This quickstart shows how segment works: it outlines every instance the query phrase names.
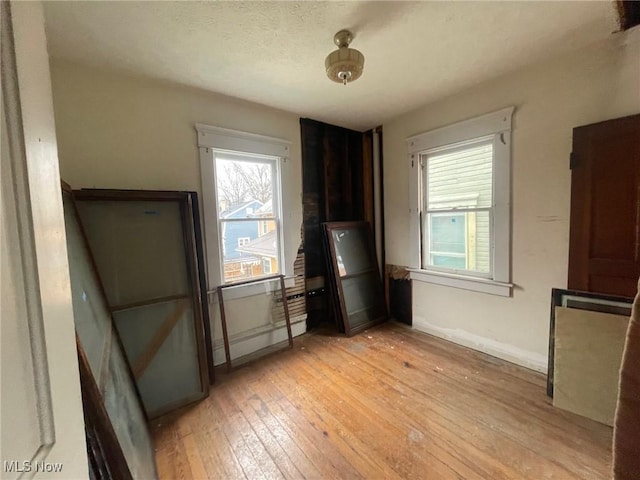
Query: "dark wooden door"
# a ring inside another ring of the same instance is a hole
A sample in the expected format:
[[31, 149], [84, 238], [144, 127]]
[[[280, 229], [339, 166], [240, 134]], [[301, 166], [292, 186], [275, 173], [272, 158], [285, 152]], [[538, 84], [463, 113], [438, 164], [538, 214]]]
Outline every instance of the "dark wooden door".
[[568, 288], [578, 290], [631, 297], [636, 294], [637, 282], [640, 272], [640, 114], [627, 117], [575, 128], [573, 134], [570, 242]]

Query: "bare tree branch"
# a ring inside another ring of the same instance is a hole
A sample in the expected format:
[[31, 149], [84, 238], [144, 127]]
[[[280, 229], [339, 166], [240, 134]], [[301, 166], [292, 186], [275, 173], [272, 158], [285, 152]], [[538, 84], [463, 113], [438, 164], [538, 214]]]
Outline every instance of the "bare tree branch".
[[253, 164], [241, 165], [235, 164], [238, 175], [242, 180], [246, 189], [250, 196], [264, 204], [270, 199], [272, 194], [271, 187], [271, 169], [269, 165], [261, 164]]
[[222, 171], [218, 176], [218, 181], [219, 197], [225, 201], [228, 207], [232, 205], [236, 205], [251, 200], [258, 200], [263, 204], [270, 200], [272, 195], [271, 169], [270, 165], [246, 162], [230, 161], [224, 161], [222, 165]]
[[219, 195], [224, 199], [228, 206], [236, 205], [242, 203], [247, 200], [247, 190], [241, 177], [238, 176], [235, 162], [230, 165], [223, 165], [224, 174], [218, 176], [218, 183]]

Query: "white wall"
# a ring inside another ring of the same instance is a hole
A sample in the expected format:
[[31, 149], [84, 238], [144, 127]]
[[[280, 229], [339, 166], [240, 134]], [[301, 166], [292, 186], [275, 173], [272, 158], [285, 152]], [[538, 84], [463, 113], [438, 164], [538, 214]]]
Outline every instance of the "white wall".
[[299, 243], [302, 218], [301, 188], [301, 153], [299, 120], [296, 115], [236, 99], [185, 87], [93, 69], [62, 61], [52, 61], [52, 76], [57, 133], [59, 140], [61, 175], [74, 188], [114, 188], [184, 190], [200, 191], [199, 157], [195, 127], [196, 122], [286, 139], [292, 141], [291, 156], [283, 173], [283, 203], [286, 207], [285, 230], [285, 245], [288, 261], [292, 266]]
[[[199, 157], [195, 124], [200, 123], [286, 139], [292, 142], [291, 156], [283, 168], [282, 188], [283, 192], [285, 257], [291, 272], [301, 238], [302, 212], [301, 192], [302, 186], [300, 132], [298, 115], [236, 99], [177, 85], [95, 69], [55, 59], [51, 66], [61, 177], [74, 188], [103, 188], [181, 190], [201, 191]], [[216, 339], [220, 336], [217, 304], [211, 307]], [[236, 353], [249, 353], [239, 348]], [[297, 328], [299, 334], [305, 328]]]
[[574, 127], [640, 112], [640, 27], [628, 32], [615, 34], [605, 42], [553, 61], [513, 73], [398, 117], [384, 124], [384, 168], [386, 259], [388, 264], [409, 265], [409, 174], [405, 138], [439, 127], [515, 104], [512, 161], [513, 174], [512, 280], [516, 285], [512, 299], [413, 281], [413, 321], [415, 327], [540, 370], [546, 370], [551, 287], [566, 288], [568, 252], [570, 199], [570, 173], [568, 165]]

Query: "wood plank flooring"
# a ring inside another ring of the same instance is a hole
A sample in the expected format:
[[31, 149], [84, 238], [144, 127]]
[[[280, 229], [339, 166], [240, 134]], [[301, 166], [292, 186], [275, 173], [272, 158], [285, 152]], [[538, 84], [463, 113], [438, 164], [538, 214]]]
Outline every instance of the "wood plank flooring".
[[220, 374], [209, 398], [154, 421], [151, 425], [160, 479], [359, 478], [377, 479], [408, 478], [431, 479], [567, 479], [609, 479], [612, 428], [554, 408], [545, 393], [545, 376], [393, 323], [387, 323], [350, 339], [333, 333], [314, 333], [295, 338], [294, 349], [278, 352], [226, 375]]

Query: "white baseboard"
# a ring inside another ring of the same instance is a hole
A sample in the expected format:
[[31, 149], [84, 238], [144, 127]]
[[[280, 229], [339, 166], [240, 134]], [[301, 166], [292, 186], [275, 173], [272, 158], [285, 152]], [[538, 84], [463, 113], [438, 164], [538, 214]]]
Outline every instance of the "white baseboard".
[[[244, 332], [240, 335], [230, 336], [229, 342], [230, 346], [231, 359], [233, 360], [287, 340], [287, 335], [286, 326], [283, 321], [281, 325], [260, 327], [248, 332]], [[306, 333], [306, 322], [307, 314], [291, 318], [292, 335], [295, 337]], [[214, 341], [214, 365], [224, 364], [226, 360], [223, 341], [221, 338]]]
[[458, 329], [449, 329], [433, 325], [422, 318], [413, 316], [413, 328], [417, 330], [490, 355], [527, 368], [543, 373], [547, 374], [548, 361], [547, 356], [525, 350], [484, 337], [480, 336]]

